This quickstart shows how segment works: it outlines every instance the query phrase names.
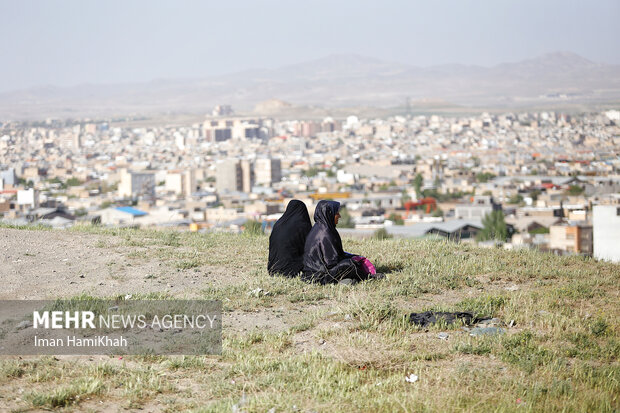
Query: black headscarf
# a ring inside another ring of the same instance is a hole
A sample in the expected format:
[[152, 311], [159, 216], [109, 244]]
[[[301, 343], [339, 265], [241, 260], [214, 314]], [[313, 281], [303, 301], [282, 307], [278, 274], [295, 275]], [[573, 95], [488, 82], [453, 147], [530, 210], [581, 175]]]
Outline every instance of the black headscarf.
[[269, 249], [268, 270], [270, 274], [278, 273], [286, 276], [293, 277], [299, 274], [303, 268], [303, 256], [305, 241], [307, 236], [311, 229], [311, 224], [310, 219], [306, 205], [301, 201], [292, 199], [289, 203], [285, 212], [279, 220], [275, 223], [269, 239]]
[[340, 203], [333, 201], [328, 201], [322, 200], [317, 204], [314, 215], [315, 224], [307, 237], [304, 252], [303, 265], [304, 263], [304, 279], [322, 282], [320, 283], [333, 282], [329, 278], [334, 275], [331, 270], [339, 263], [350, 256], [344, 252], [341, 238], [336, 228], [335, 217], [338, 212], [340, 207]]

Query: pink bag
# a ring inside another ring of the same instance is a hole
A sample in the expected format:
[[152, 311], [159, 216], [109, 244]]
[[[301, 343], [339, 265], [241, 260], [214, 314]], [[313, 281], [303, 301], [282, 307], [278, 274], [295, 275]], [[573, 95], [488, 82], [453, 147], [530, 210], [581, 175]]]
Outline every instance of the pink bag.
[[367, 274], [376, 274], [376, 270], [375, 267], [372, 262], [365, 257], [361, 256], [353, 256], [351, 259], [356, 262], [360, 263], [360, 266], [363, 271]]

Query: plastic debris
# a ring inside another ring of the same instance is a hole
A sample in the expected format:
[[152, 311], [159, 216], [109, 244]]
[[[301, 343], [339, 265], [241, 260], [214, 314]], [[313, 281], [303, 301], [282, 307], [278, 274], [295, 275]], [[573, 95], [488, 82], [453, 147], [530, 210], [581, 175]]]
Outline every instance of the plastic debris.
[[419, 377], [418, 376], [414, 374], [411, 374], [405, 378], [406, 381], [410, 383], [414, 383], [418, 381]]
[[505, 324], [501, 319], [497, 318], [489, 318], [491, 319], [486, 319], [478, 321], [478, 325], [484, 327], [501, 327], [505, 326]]
[[444, 332], [440, 332], [437, 336], [437, 338], [441, 339], [442, 340], [448, 340], [449, 336], [449, 334]]
[[257, 288], [253, 290], [252, 289], [249, 293], [248, 291], [248, 296], [258, 297], [262, 296], [266, 296], [270, 294], [270, 292], [268, 291], [266, 291], [261, 288]]
[[494, 335], [501, 334], [505, 333], [505, 329], [498, 327], [477, 327], [470, 330], [470, 336]]

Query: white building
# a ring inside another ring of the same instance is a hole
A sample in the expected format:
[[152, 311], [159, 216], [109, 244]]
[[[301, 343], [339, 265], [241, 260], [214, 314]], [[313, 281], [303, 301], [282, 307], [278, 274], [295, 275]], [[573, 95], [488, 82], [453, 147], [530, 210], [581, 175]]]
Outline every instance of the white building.
[[604, 113], [610, 120], [616, 121], [620, 121], [620, 111], [614, 110], [610, 110]]
[[165, 178], [165, 188], [166, 192], [172, 192], [178, 195], [182, 195], [188, 197], [197, 190], [195, 175], [193, 170], [182, 171], [178, 170], [168, 171]]
[[39, 195], [38, 191], [37, 191], [32, 188], [25, 190], [18, 190], [17, 195], [17, 205], [32, 208], [38, 207], [39, 203]]
[[356, 175], [352, 173], [348, 173], [343, 170], [339, 169], [337, 172], [337, 181], [340, 183], [351, 185], [355, 184], [356, 180]]
[[457, 204], [455, 207], [455, 217], [458, 219], [482, 219], [486, 215], [491, 213], [494, 209], [494, 205], [490, 196], [475, 196], [471, 203], [467, 204]]
[[255, 180], [256, 184], [269, 186], [274, 183], [281, 181], [281, 163], [280, 159], [260, 158], [255, 161]]
[[0, 171], [0, 180], [2, 180], [4, 185], [11, 186], [16, 186], [18, 183], [18, 179], [16, 175], [15, 170], [14, 168], [10, 168], [10, 169], [2, 171]]
[[177, 132], [175, 132], [174, 135], [175, 140], [175, 144], [179, 150], [185, 150], [186, 146], [186, 138], [181, 133]]
[[593, 207], [593, 217], [592, 221], [593, 227], [593, 256], [598, 259], [608, 260], [614, 262], [620, 262], [620, 205], [598, 205]]

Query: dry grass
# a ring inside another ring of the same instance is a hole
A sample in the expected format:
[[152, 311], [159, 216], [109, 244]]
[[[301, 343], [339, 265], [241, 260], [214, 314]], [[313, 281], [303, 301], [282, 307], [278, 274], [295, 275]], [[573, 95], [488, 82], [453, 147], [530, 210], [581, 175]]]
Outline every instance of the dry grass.
[[[15, 411], [46, 409], [103, 410], [103, 405], [121, 408], [156, 407], [164, 411], [230, 411], [236, 403], [247, 412], [284, 411], [479, 411], [612, 412], [620, 410], [619, 329], [619, 303], [620, 266], [577, 257], [560, 257], [533, 252], [511, 252], [436, 241], [377, 240], [345, 240], [345, 249], [368, 256], [389, 276], [385, 281], [363, 283], [353, 287], [308, 285], [300, 281], [271, 277], [266, 274], [267, 237], [220, 234], [202, 234], [86, 228], [78, 229], [100, 239], [99, 248], [131, 248], [132, 259], [159, 260], [171, 270], [210, 267], [231, 275], [231, 281], [212, 284], [197, 292], [202, 298], [222, 300], [227, 313], [261, 317], [277, 313], [298, 315], [287, 318], [283, 328], [228, 328], [225, 323], [222, 356], [189, 357], [55, 358], [4, 359], [0, 361], [0, 401]], [[470, 311], [515, 322], [503, 336], [472, 337], [457, 327], [416, 328], [407, 323], [407, 314], [430, 309]], [[413, 372], [420, 380], [409, 384], [404, 377]], [[262, 288], [268, 295], [247, 295], [254, 288]], [[436, 337], [440, 330], [449, 333], [447, 342]], [[516, 284], [517, 291], [505, 289]]]

